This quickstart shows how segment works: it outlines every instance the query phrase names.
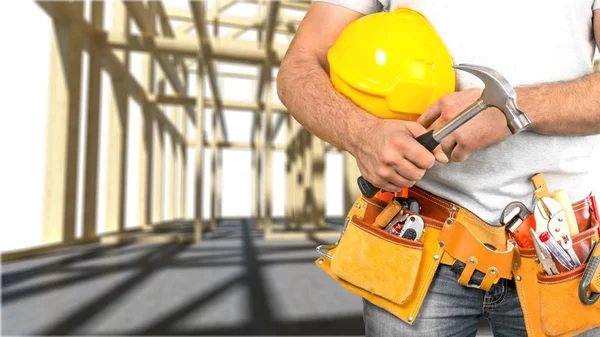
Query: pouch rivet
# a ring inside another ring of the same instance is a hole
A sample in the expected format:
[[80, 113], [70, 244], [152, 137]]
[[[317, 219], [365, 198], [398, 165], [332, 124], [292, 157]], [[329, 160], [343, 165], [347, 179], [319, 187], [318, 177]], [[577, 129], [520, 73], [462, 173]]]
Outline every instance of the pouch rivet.
[[517, 276], [516, 279], [517, 281], [521, 281], [521, 276]]
[[474, 264], [475, 262], [475, 260], [472, 256], [469, 260], [470, 265], [471, 264]]
[[513, 269], [515, 270], [519, 269], [519, 265], [520, 264], [516, 263], [513, 265]]
[[439, 247], [444, 247], [445, 245], [443, 241], [440, 241], [439, 243]]
[[355, 205], [355, 208], [360, 208], [360, 206], [357, 202]]
[[408, 321], [409, 323], [413, 321], [413, 317], [408, 317]]
[[318, 261], [319, 264], [322, 264], [323, 263], [323, 259], [321, 257]]
[[454, 205], [451, 209], [451, 212], [456, 212], [457, 211], [457, 207], [455, 206]]
[[454, 222], [450, 219], [449, 218], [446, 222], [447, 225], [452, 225], [453, 223]]
[[491, 274], [494, 275], [496, 274], [497, 270], [494, 268], [493, 267], [490, 271]]
[[439, 256], [438, 255], [434, 255], [433, 259], [437, 261], [439, 258]]
[[363, 208], [367, 208], [367, 203], [365, 203], [367, 202], [363, 203]]

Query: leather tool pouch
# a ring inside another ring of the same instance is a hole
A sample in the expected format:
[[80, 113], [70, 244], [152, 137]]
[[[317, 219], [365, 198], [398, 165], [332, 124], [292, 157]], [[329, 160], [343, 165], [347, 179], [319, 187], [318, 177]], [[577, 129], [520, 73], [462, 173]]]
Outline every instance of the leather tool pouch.
[[[513, 272], [526, 324], [528, 335], [537, 337], [541, 336], [560, 337], [573, 336], [596, 327], [600, 327], [600, 300], [591, 305], [584, 305], [578, 295], [579, 286], [587, 264], [570, 271], [565, 271], [560, 264], [556, 263], [561, 273], [557, 275], [547, 275], [541, 272], [541, 268], [536, 259], [535, 249], [520, 248], [521, 259], [520, 264]], [[592, 242], [598, 239], [598, 221], [588, 212], [579, 212], [584, 214], [583, 218], [578, 218], [580, 233], [573, 237], [573, 248], [582, 262], [591, 249]], [[573, 208], [590, 207], [587, 198], [583, 203], [576, 203]]]
[[405, 239], [389, 233], [372, 225], [374, 219], [385, 205], [358, 197], [355, 206], [348, 215], [346, 227], [337, 245], [323, 248], [325, 255], [316, 261], [317, 265], [348, 290], [383, 308], [409, 324], [414, 322], [441, 259], [442, 248], [438, 245], [441, 225], [439, 221], [422, 216], [426, 227], [420, 242]]

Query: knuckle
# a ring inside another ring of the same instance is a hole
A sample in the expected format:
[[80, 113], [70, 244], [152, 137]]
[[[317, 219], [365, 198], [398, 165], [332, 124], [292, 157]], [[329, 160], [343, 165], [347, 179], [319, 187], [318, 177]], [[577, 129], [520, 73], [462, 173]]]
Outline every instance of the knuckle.
[[390, 171], [388, 167], [386, 166], [381, 166], [376, 169], [376, 173], [379, 179], [385, 179], [389, 178], [390, 174]]

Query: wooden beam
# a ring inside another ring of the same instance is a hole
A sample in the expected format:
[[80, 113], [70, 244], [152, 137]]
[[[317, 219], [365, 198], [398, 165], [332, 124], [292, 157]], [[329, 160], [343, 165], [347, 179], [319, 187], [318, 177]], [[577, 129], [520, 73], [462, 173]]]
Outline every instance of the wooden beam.
[[203, 98], [204, 96], [204, 66], [202, 62], [198, 61], [196, 72], [196, 96], [201, 99], [196, 100], [196, 109], [197, 113], [195, 137], [196, 137], [195, 152], [194, 182], [195, 188], [194, 217], [194, 237], [195, 241], [201, 240], [203, 231], [203, 176], [204, 154], [204, 144], [205, 140], [204, 125], [204, 116], [205, 110]]
[[[78, 157], [80, 108], [80, 92], [82, 37], [81, 33], [74, 24], [54, 18], [51, 35], [49, 101], [46, 152], [46, 171], [43, 243], [72, 243], [75, 239], [77, 188], [77, 175]], [[73, 10], [78, 13], [83, 14], [83, 2], [73, 5]]]
[[[97, 225], [98, 174], [100, 130], [101, 92], [102, 87], [101, 82], [102, 56], [101, 48], [98, 44], [92, 43], [89, 48], [88, 96], [87, 115], [86, 149], [85, 154], [83, 205], [83, 231], [82, 235], [84, 239], [92, 239], [96, 237]], [[102, 29], [104, 14], [104, 1], [96, 1], [91, 3], [91, 23], [95, 29]]]
[[[109, 138], [107, 180], [107, 196], [106, 224], [105, 228], [107, 232], [122, 231], [125, 227], [125, 203], [127, 182], [128, 122], [129, 117], [128, 108], [128, 93], [125, 76], [121, 74], [112, 74], [109, 90], [110, 105], [109, 110]], [[127, 11], [122, 2], [114, 2], [113, 7], [113, 30], [126, 36], [129, 28], [129, 19]], [[116, 57], [126, 70], [129, 71], [129, 56], [127, 51], [116, 51]]]
[[[167, 160], [170, 164], [169, 179], [168, 183], [170, 187], [169, 192], [170, 192], [167, 200], [167, 211], [168, 209], [167, 218], [169, 220], [176, 218], [176, 203], [177, 199], [176, 194], [178, 164], [177, 157], [177, 150], [178, 146], [173, 139], [171, 142], [171, 147], [169, 151], [167, 151]], [[171, 121], [174, 125], [178, 125], [177, 117], [178, 118], [177, 108], [171, 106], [170, 111], [170, 117]]]
[[312, 215], [313, 217], [313, 221], [317, 227], [321, 227], [325, 226], [325, 154], [323, 142], [317, 137], [311, 134], [311, 138], [312, 170], [312, 186], [311, 190], [312, 194], [312, 199], [314, 202], [314, 207]]
[[[143, 229], [149, 229], [149, 225], [152, 221], [153, 209], [153, 165], [154, 161], [153, 157], [154, 145], [153, 131], [155, 120], [152, 108], [153, 104], [145, 100], [141, 106], [143, 110], [141, 118], [141, 133], [139, 171], [138, 219], [138, 225]], [[142, 56], [142, 86], [147, 95], [152, 94], [155, 81], [155, 73], [154, 60], [152, 54], [146, 54]], [[150, 6], [148, 11], [151, 32], [154, 32], [155, 24], [153, 6]]]
[[[124, 3], [131, 15], [134, 21], [144, 36], [152, 36], [155, 34], [156, 30], [149, 19], [150, 17], [149, 9], [144, 5], [142, 1], [124, 1]], [[174, 63], [167, 57], [161, 54], [155, 53], [156, 60], [175, 92], [182, 94], [184, 89], [181, 79]], [[173, 32], [168, 30], [169, 29], [168, 25], [161, 21], [163, 30], [168, 29], [167, 34], [173, 36]], [[190, 116], [190, 118], [195, 119], [194, 110], [188, 107], [187, 111]], [[161, 8], [160, 3], [149, 3], [149, 5], [155, 6], [158, 11]]]
[[216, 69], [214, 64], [212, 46], [210, 42], [210, 38], [206, 28], [206, 14], [203, 2], [193, 1], [189, 1], [190, 7], [192, 12], [200, 46], [200, 52], [205, 63], [210, 86], [215, 105], [213, 109], [216, 113], [220, 123], [221, 128], [220, 129], [224, 140], [228, 140], [227, 133], [227, 128], [223, 114], [221, 94], [217, 81]]
[[[155, 150], [153, 154], [154, 164], [153, 181], [152, 185], [154, 190], [153, 193], [154, 197], [153, 201], [153, 217], [152, 222], [159, 222], [165, 220], [163, 214], [164, 190], [164, 167], [165, 149], [164, 128], [164, 124], [160, 119], [156, 123], [154, 130], [154, 139], [156, 139]], [[162, 94], [165, 89], [164, 79], [158, 83], [158, 93]]]

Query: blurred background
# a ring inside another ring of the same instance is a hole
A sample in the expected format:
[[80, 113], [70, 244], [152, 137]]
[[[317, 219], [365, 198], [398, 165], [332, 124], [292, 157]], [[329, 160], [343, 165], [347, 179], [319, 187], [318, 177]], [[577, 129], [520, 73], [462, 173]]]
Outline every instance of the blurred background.
[[277, 67], [311, 2], [214, 0], [199, 2], [165, 0], [161, 2], [109, 1], [57, 2], [14, 1], [0, 3], [0, 27], [5, 38], [1, 64], [3, 101], [10, 123], [2, 123], [3, 165], [0, 183], [3, 208], [0, 244], [2, 255], [2, 333], [6, 335], [74, 334], [165, 335], [364, 335], [361, 299], [345, 291], [315, 266], [316, 245], [336, 242], [346, 212], [359, 192], [355, 183], [359, 173], [353, 158], [311, 135], [290, 117], [276, 95]]

